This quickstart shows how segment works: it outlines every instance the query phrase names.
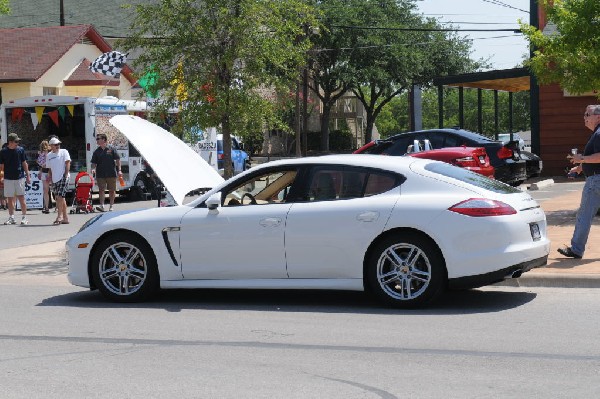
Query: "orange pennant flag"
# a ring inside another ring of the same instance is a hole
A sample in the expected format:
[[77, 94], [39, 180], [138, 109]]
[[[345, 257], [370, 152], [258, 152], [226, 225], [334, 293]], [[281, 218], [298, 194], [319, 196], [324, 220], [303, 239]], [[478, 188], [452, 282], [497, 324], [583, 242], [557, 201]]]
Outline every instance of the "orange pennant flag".
[[74, 105], [67, 105], [67, 109], [68, 109], [71, 116], [73, 116], [74, 112]]

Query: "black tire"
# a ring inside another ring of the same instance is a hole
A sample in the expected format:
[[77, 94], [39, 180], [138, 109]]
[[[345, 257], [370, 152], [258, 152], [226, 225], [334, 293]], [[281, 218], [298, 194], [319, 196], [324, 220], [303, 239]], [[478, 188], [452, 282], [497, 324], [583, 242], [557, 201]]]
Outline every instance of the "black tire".
[[[159, 288], [159, 276], [156, 258], [151, 248], [146, 241], [137, 235], [120, 232], [111, 235], [103, 239], [94, 250], [91, 260], [91, 273], [95, 285], [106, 298], [115, 302], [139, 302], [147, 299], [157, 292]], [[129, 257], [133, 252], [133, 257], [130, 261], [117, 263]], [[122, 259], [114, 259], [117, 254]]]
[[142, 175], [139, 175], [135, 178], [133, 186], [130, 187], [129, 192], [129, 196], [128, 196], [131, 201], [139, 201], [145, 199], [147, 191], [148, 186], [146, 178]]
[[[442, 294], [446, 286], [447, 278], [445, 263], [441, 252], [435, 243], [426, 236], [413, 233], [402, 233], [388, 236], [376, 244], [367, 260], [366, 272], [367, 286], [372, 294], [383, 303], [399, 308], [411, 308], [423, 306], [433, 301]], [[407, 262], [409, 255], [413, 262]]]

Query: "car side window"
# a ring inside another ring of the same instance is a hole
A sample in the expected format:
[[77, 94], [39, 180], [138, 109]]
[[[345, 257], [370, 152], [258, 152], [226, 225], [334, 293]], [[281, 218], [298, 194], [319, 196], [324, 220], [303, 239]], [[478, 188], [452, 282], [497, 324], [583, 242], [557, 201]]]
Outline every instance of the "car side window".
[[403, 181], [399, 177], [392, 173], [360, 168], [326, 168], [316, 169], [309, 179], [307, 200], [312, 202], [317, 201], [344, 200], [344, 199], [361, 198], [378, 194], [388, 191], [399, 185]]
[[370, 173], [367, 182], [364, 194], [365, 197], [371, 196], [383, 193], [388, 191], [395, 187], [399, 184], [398, 179], [396, 176], [390, 174]]
[[431, 144], [434, 149], [439, 149], [444, 147], [444, 136], [442, 133], [438, 132], [432, 132], [434, 133], [430, 133], [427, 137], [430, 141]]
[[458, 147], [463, 145], [465, 140], [461, 138], [450, 134], [446, 134], [445, 136], [444, 145], [443, 147]]
[[407, 152], [408, 145], [413, 144], [413, 136], [409, 137], [401, 137], [393, 141], [395, 142], [381, 153], [387, 155], [392, 155], [397, 156], [406, 154]]
[[259, 205], [288, 202], [287, 200], [297, 175], [297, 170], [280, 170], [266, 173], [249, 178], [238, 185], [223, 193], [223, 207], [246, 205]]

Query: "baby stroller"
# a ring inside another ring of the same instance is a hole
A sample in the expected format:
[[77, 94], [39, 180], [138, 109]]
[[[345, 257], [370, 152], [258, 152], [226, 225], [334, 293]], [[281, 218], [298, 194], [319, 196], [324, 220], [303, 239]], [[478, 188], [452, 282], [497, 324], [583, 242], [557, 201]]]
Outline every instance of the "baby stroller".
[[86, 172], [83, 171], [78, 173], [75, 179], [75, 192], [73, 198], [72, 209], [70, 210], [70, 214], [79, 213], [83, 212], [84, 213], [95, 212], [92, 203], [92, 189], [94, 185], [94, 180], [92, 176]]

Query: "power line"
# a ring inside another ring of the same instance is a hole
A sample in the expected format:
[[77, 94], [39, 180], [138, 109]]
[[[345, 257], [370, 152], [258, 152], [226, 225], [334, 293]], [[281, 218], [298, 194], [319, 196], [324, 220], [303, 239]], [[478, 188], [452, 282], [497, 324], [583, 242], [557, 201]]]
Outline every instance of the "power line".
[[483, 1], [492, 4], [501, 6], [507, 8], [518, 10], [528, 14], [530, 13], [529, 11], [518, 8], [503, 2], [499, 0], [481, 0]]
[[384, 27], [361, 26], [335, 25], [331, 25], [332, 28], [346, 29], [367, 30], [399, 31], [420, 32], [506, 32], [521, 33], [520, 29], [473, 29], [451, 28], [406, 28]]

